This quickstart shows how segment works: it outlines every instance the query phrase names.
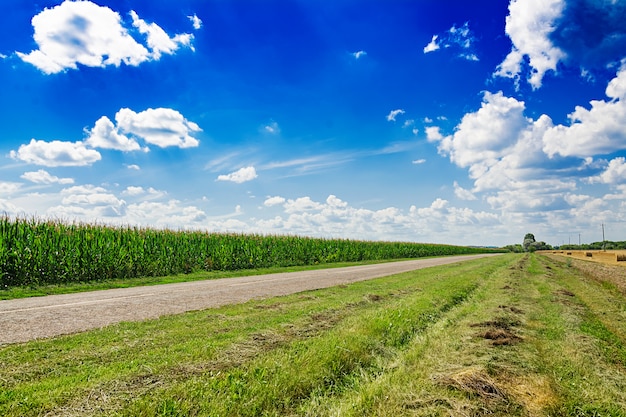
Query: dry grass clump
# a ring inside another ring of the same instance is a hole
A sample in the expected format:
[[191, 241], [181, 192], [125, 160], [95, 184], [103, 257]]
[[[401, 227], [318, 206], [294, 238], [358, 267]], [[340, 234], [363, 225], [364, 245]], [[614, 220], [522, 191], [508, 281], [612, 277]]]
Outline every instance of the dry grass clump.
[[518, 320], [507, 316], [503, 316], [495, 319], [496, 320], [485, 321], [480, 323], [472, 324], [471, 327], [484, 327], [486, 330], [477, 334], [477, 336], [492, 341], [492, 345], [497, 346], [512, 345], [524, 340], [519, 336], [517, 335], [511, 330], [522, 323]]
[[434, 379], [437, 384], [463, 392], [471, 396], [489, 400], [504, 401], [508, 401], [508, 397], [504, 390], [490, 377], [481, 368], [468, 368], [447, 374], [435, 376]]

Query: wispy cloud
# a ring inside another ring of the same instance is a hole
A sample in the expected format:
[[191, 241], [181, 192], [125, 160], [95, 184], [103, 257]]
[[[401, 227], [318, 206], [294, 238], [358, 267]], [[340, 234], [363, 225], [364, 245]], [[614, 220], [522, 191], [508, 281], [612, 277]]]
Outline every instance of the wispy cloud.
[[274, 135], [275, 134], [279, 134], [280, 132], [280, 127], [277, 122], [273, 121], [272, 122], [268, 124], [263, 126], [262, 131], [266, 133]]
[[391, 110], [390, 112], [386, 117], [387, 121], [391, 121], [395, 122], [396, 121], [396, 117], [399, 115], [405, 114], [405, 110], [401, 109]]
[[354, 52], [351, 54], [354, 58], [358, 60], [359, 59], [367, 55], [367, 52], [362, 50], [358, 50], [360, 51]]
[[478, 61], [479, 59], [474, 50], [475, 39], [469, 27], [469, 23], [467, 21], [463, 26], [457, 27], [454, 25], [444, 33], [439, 35], [433, 35], [430, 42], [422, 49], [425, 54], [434, 52], [442, 49], [447, 49], [457, 51], [459, 57], [471, 61]]

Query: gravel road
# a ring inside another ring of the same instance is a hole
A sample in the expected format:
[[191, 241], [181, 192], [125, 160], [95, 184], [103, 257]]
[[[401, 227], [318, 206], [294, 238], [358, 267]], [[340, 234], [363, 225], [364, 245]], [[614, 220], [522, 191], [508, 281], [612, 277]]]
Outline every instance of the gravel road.
[[124, 321], [139, 321], [167, 315], [243, 302], [253, 299], [284, 295], [371, 279], [413, 270], [463, 261], [493, 255], [483, 254], [424, 259], [369, 265], [223, 279], [109, 290], [12, 300], [0, 301], [0, 345], [15, 343], [73, 333], [101, 327]]

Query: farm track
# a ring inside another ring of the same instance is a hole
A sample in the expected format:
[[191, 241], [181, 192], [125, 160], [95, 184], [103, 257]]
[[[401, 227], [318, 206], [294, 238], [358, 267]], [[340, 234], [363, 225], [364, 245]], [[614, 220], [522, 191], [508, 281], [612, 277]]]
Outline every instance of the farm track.
[[303, 291], [325, 288], [429, 267], [449, 264], [498, 254], [479, 254], [425, 259], [341, 268], [224, 279], [100, 291], [12, 300], [0, 301], [0, 345], [16, 343], [74, 333], [102, 327], [125, 321], [140, 321], [168, 315], [244, 302], [249, 300], [290, 294]]

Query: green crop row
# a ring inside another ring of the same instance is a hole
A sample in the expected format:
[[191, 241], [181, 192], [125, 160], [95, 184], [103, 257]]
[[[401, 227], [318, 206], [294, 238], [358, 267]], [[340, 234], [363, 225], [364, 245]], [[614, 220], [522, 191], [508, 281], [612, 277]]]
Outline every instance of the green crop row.
[[477, 253], [486, 251], [480, 248], [401, 242], [378, 242], [341, 239], [325, 239], [290, 236], [213, 233], [198, 231], [177, 231], [126, 226], [121, 227], [31, 219], [13, 219], [6, 216], [0, 218], [0, 288], [106, 280], [116, 278], [130, 278], [172, 275], [199, 271], [232, 270], [370, 260], [380, 260]]

